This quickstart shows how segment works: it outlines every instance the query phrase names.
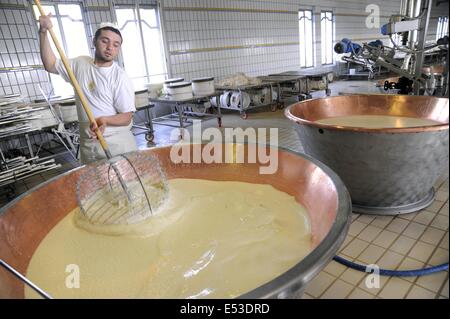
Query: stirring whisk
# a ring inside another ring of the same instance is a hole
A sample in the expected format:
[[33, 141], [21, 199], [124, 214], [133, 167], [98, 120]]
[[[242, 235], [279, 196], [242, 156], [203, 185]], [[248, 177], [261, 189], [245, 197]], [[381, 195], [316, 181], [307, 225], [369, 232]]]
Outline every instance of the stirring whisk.
[[[158, 159], [151, 155], [145, 153], [133, 152], [116, 157], [108, 161], [101, 161], [87, 166], [77, 182], [77, 198], [82, 214], [90, 223], [107, 225], [120, 224], [132, 224], [140, 222], [151, 216], [161, 205], [168, 196], [168, 189], [166, 177], [159, 163]], [[127, 193], [124, 192], [121, 183], [126, 185]]]

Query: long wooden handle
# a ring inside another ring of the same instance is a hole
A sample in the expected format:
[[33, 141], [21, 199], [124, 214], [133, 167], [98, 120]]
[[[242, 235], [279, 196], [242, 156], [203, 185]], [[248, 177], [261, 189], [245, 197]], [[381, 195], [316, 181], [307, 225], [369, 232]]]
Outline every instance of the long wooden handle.
[[[86, 113], [91, 124], [96, 123], [95, 118], [89, 106], [85, 96], [72, 70], [56, 36], [52, 28], [47, 31], [49, 31], [55, 45], [65, 68], [69, 76], [71, 82], [74, 88], [80, 99], [82, 105]], [[95, 133], [108, 159], [112, 157], [108, 146], [101, 132], [97, 127]], [[44, 16], [46, 15], [43, 9], [39, 0], [33, 0], [38, 8], [41, 15]]]

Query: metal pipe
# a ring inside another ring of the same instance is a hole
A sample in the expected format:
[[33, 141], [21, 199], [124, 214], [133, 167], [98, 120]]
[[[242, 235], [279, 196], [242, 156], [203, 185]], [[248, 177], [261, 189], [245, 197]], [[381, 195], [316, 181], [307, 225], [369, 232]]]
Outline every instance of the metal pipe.
[[414, 5], [414, 0], [410, 0], [407, 5], [406, 12], [406, 16], [411, 17], [413, 17]]
[[[416, 0], [415, 2], [414, 0], [414, 5], [413, 9], [412, 18], [417, 17], [420, 15], [422, 8], [422, 0]], [[419, 31], [415, 30], [411, 32], [412, 37], [411, 42], [414, 47], [417, 41], [418, 33], [418, 32]]]
[[1, 259], [0, 260], [0, 264], [4, 269], [8, 271], [25, 284], [29, 286], [32, 289], [41, 296], [46, 299], [53, 299], [50, 295], [40, 288], [35, 284], [28, 279], [7, 263]]
[[[410, 18], [414, 17], [414, 14], [415, 0], [412, 0], [408, 2], [407, 12], [406, 16]], [[415, 47], [415, 40], [414, 31], [409, 31], [408, 34], [408, 47], [413, 50]]]
[[[417, 48], [418, 52], [415, 57], [415, 68], [414, 73], [417, 79], [422, 75], [422, 69], [425, 51], [423, 50], [425, 46], [426, 36], [427, 35], [432, 5], [432, 0], [427, 0], [423, 8], [424, 12], [426, 9], [426, 12], [420, 22], [418, 37], [417, 42], [418, 40]], [[414, 87], [414, 94], [418, 96], [420, 89], [420, 84], [415, 82]]]
[[406, 1], [405, 0], [401, 0], [399, 14], [402, 15], [404, 11]]
[[400, 9], [400, 15], [404, 16], [407, 14], [408, 2], [409, 4], [410, 0], [401, 0]]

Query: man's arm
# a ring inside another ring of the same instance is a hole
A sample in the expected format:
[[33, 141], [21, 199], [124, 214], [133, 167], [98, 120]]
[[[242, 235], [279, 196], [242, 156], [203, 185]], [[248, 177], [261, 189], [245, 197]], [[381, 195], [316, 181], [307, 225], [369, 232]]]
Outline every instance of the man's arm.
[[41, 57], [45, 70], [51, 73], [58, 74], [56, 67], [56, 57], [51, 48], [50, 43], [48, 37], [48, 29], [52, 28], [51, 17], [51, 13], [47, 16], [39, 16], [40, 27], [39, 31], [40, 45], [40, 53]]
[[101, 133], [103, 134], [106, 127], [109, 126], [126, 126], [130, 124], [132, 120], [133, 114], [133, 112], [128, 112], [124, 113], [120, 113], [115, 115], [109, 116], [104, 116], [96, 118], [96, 124], [91, 124], [90, 128], [93, 136], [95, 136], [94, 130], [96, 129], [96, 125], [99, 128]]
[[133, 113], [134, 112], [127, 112], [125, 113], [120, 113], [115, 115], [109, 116], [105, 116], [96, 118], [96, 121], [99, 126], [103, 125], [112, 126], [126, 126], [130, 124], [132, 119]]

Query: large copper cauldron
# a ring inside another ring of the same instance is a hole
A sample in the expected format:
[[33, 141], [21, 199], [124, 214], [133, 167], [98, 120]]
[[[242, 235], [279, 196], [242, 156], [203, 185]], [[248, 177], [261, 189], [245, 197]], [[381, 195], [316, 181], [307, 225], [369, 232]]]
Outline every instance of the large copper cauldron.
[[[348, 189], [352, 198], [353, 210], [361, 213], [384, 214], [388, 215], [412, 212], [426, 207], [433, 201], [434, 195], [433, 185], [448, 166], [449, 116], [449, 99], [421, 96], [373, 95], [353, 95], [324, 98], [297, 103], [287, 108], [284, 115], [296, 123], [295, 127], [306, 153], [326, 164], [341, 177]], [[437, 125], [409, 128], [397, 128], [375, 129], [336, 126], [314, 123], [321, 119], [350, 115], [387, 115], [411, 117], [435, 120]]]
[[[288, 271], [271, 281], [242, 296], [246, 298], [284, 298], [297, 296], [302, 293], [306, 285], [333, 257], [342, 243], [347, 233], [351, 206], [350, 197], [343, 183], [336, 174], [320, 162], [305, 155], [282, 149], [271, 148], [278, 158], [278, 169], [273, 175], [260, 175], [259, 168], [267, 165], [258, 163], [190, 164], [174, 164], [170, 159], [170, 147], [162, 147], [144, 151], [155, 155], [160, 161], [169, 179], [174, 178], [192, 178], [223, 181], [240, 181], [261, 184], [268, 184], [295, 197], [297, 201], [305, 206], [310, 215], [313, 236], [311, 253]], [[46, 235], [60, 220], [77, 206], [76, 193], [76, 181], [86, 167], [81, 167], [51, 180], [35, 188], [1, 209], [0, 214], [0, 257], [19, 271], [25, 274], [33, 253]], [[24, 298], [24, 285], [9, 273], [0, 268], [0, 298]], [[246, 152], [255, 150], [256, 145], [238, 145]], [[269, 149], [263, 146], [263, 150], [269, 155]]]

